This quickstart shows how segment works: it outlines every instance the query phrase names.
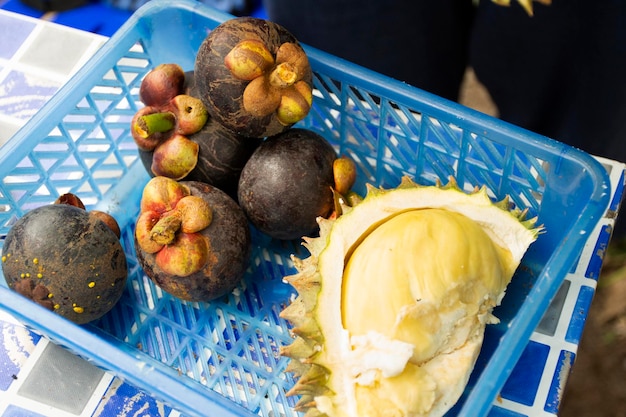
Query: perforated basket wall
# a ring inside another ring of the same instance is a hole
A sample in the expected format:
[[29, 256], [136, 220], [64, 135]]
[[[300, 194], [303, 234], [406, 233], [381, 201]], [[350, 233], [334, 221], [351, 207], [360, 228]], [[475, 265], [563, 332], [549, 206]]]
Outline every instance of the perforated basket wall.
[[[130, 381], [189, 415], [233, 415], [294, 416], [295, 399], [284, 396], [295, 381], [284, 371], [287, 361], [279, 355], [279, 347], [292, 341], [287, 323], [277, 316], [295, 293], [281, 278], [294, 272], [289, 255], [306, 256], [298, 242], [277, 242], [253, 231], [253, 256], [245, 278], [233, 294], [211, 303], [186, 303], [169, 296], [152, 283], [137, 264], [132, 243], [141, 188], [148, 179], [128, 130], [131, 117], [140, 106], [137, 91], [144, 74], [161, 62], [175, 62], [192, 70], [196, 50], [210, 29], [229, 17], [192, 1], [153, 1], [144, 6], [96, 55], [0, 152], [0, 236], [5, 236], [14, 221], [30, 209], [54, 201], [61, 193], [75, 192], [89, 207], [109, 211], [119, 220], [129, 265], [129, 282], [121, 302], [102, 319], [87, 326], [77, 326], [21, 299], [4, 286], [0, 288], [0, 299], [5, 309], [67, 348]], [[453, 175], [464, 189], [484, 185], [495, 199], [510, 195], [515, 204], [538, 216], [548, 231], [531, 247], [497, 314], [503, 321], [487, 336], [499, 347], [476, 370], [463, 398], [452, 414], [470, 414], [488, 409], [585, 240], [580, 236], [596, 224], [608, 202], [605, 171], [589, 156], [559, 143], [503, 123], [307, 47], [314, 71], [315, 95], [313, 110], [301, 126], [316, 130], [359, 165], [358, 191], [363, 192], [365, 182], [393, 188], [405, 174], [419, 182], [429, 185]], [[167, 23], [168, 31], [158, 30]]]

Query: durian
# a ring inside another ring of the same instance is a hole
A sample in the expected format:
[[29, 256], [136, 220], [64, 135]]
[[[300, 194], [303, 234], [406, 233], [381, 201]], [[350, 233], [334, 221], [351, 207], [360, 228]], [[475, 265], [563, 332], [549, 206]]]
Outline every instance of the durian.
[[320, 237], [302, 239], [311, 256], [301, 259], [292, 256], [297, 273], [284, 278], [299, 294], [280, 314], [292, 324], [294, 341], [280, 352], [291, 359], [287, 370], [298, 378], [288, 395], [300, 395], [296, 410], [306, 412], [305, 416], [354, 417], [441, 416], [457, 402], [466, 385], [482, 344], [485, 326], [499, 321], [491, 312], [502, 300], [505, 290], [527, 249], [542, 230], [534, 218], [526, 219], [526, 211], [513, 208], [509, 198], [493, 203], [484, 187], [470, 192], [463, 192], [452, 177], [447, 185], [419, 186], [406, 176], [396, 189], [385, 189], [369, 186], [365, 198], [353, 207], [344, 207], [343, 213], [334, 219], [319, 219]]

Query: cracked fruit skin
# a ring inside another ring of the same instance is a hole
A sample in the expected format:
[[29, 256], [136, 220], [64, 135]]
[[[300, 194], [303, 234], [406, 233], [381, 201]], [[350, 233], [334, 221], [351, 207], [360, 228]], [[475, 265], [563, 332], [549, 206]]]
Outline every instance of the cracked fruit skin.
[[259, 138], [275, 135], [284, 131], [307, 115], [312, 102], [311, 88], [312, 84], [312, 73], [305, 53], [295, 37], [282, 26], [264, 19], [249, 17], [237, 17], [224, 22], [210, 32], [201, 45], [197, 54], [194, 69], [195, 92], [204, 103], [210, 115], [224, 126], [245, 136]]
[[[211, 207], [212, 217], [209, 225], [203, 229], [193, 233], [191, 237], [181, 237], [178, 233], [171, 245], [166, 245], [163, 249], [156, 247], [151, 250], [144, 250], [138, 242], [136, 231], [135, 238], [135, 249], [139, 263], [148, 277], [164, 290], [177, 298], [188, 301], [209, 301], [222, 296], [233, 290], [242, 278], [247, 267], [251, 248], [250, 230], [245, 216], [235, 201], [222, 191], [210, 185], [195, 181], [183, 181], [179, 182], [164, 178], [174, 186], [166, 192], [153, 194], [154, 203], [170, 210], [177, 205], [168, 201], [169, 196], [176, 194], [173, 200], [177, 201], [188, 195], [202, 198]], [[159, 266], [161, 262], [168, 262], [168, 258], [172, 256], [179, 260], [183, 257], [198, 255], [198, 244], [201, 240], [207, 246], [201, 247], [205, 261], [199, 270], [182, 276]], [[162, 177], [155, 177], [151, 181], [165, 179]], [[142, 214], [145, 207], [142, 197]], [[180, 190], [185, 190], [181, 195]]]
[[244, 167], [239, 180], [238, 197], [239, 203], [253, 225], [268, 236], [283, 240], [299, 239], [305, 235], [314, 233], [318, 228], [316, 217], [328, 217], [334, 209], [334, 198], [333, 193], [334, 181], [333, 164], [337, 157], [335, 150], [323, 137], [308, 129], [292, 128], [285, 132], [265, 140], [252, 155]]
[[7, 235], [2, 252], [2, 269], [9, 288], [30, 296], [39, 304], [78, 324], [88, 323], [103, 316], [118, 302], [124, 290], [127, 277], [127, 264], [122, 246], [114, 231], [96, 216], [91, 216], [83, 209], [66, 204], [54, 204], [39, 207], [28, 212], [16, 222]]
[[405, 177], [398, 188], [387, 190], [370, 187], [364, 200], [343, 212], [336, 220], [320, 219], [320, 237], [304, 239], [311, 256], [304, 259], [293, 258], [298, 273], [285, 278], [300, 294], [280, 315], [293, 324], [294, 343], [282, 348], [281, 353], [291, 358], [288, 370], [299, 377], [289, 395], [301, 395], [296, 407], [308, 416], [349, 417], [390, 416], [442, 416], [455, 404], [464, 390], [482, 345], [485, 325], [499, 321], [492, 314], [493, 308], [498, 305], [526, 250], [543, 228], [535, 226], [536, 219], [525, 219], [526, 212], [511, 208], [508, 198], [493, 204], [484, 188], [465, 194], [453, 179], [445, 186], [420, 186]]

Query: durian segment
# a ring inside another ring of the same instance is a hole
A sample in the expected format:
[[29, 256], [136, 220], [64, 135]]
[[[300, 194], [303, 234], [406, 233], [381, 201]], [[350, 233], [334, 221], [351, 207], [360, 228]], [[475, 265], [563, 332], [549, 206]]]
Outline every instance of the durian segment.
[[365, 199], [353, 208], [346, 208], [336, 220], [320, 220], [320, 237], [304, 239], [311, 256], [302, 260], [294, 259], [298, 274], [285, 278], [300, 293], [298, 297], [281, 315], [293, 323], [296, 340], [282, 352], [298, 363], [289, 367], [302, 376], [289, 394], [302, 394], [298, 408], [308, 409], [307, 415], [326, 415], [331, 417], [396, 416], [441, 416], [460, 398], [482, 344], [485, 324], [496, 320], [491, 314], [492, 308], [500, 302], [505, 289], [527, 248], [536, 238], [542, 228], [534, 226], [536, 219], [525, 220], [525, 211], [510, 210], [508, 199], [493, 204], [484, 188], [468, 194], [459, 189], [453, 179], [445, 186], [419, 186], [405, 177], [399, 187], [392, 190], [369, 188]]
[[464, 215], [444, 209], [421, 209], [402, 212], [390, 218], [370, 233], [358, 246], [348, 260], [343, 277], [341, 308], [343, 326], [348, 329], [352, 337], [373, 331], [393, 340], [400, 340], [411, 344], [413, 348], [412, 361], [419, 364], [428, 361], [438, 354], [447, 353], [459, 347], [479, 323], [477, 317], [491, 310], [515, 271], [515, 266], [511, 264], [509, 251], [494, 244], [480, 226]]

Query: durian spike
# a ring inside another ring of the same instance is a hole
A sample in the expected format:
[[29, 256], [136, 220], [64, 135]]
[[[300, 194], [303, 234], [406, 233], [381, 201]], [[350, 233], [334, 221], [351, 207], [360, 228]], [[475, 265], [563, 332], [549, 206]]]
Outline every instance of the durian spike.
[[285, 346], [281, 346], [280, 351], [281, 355], [288, 356], [295, 359], [305, 359], [311, 357], [320, 349], [316, 348], [317, 344], [311, 342], [299, 337], [298, 337], [289, 345]]
[[[302, 245], [309, 251], [312, 256], [317, 256], [322, 251], [325, 246], [325, 242], [324, 242], [319, 239], [307, 237], [303, 237], [303, 241]], [[329, 229], [332, 225], [332, 221], [319, 216], [316, 220], [320, 228], [320, 234]]]
[[313, 311], [317, 303], [317, 297], [320, 291], [321, 287], [319, 283], [306, 286], [298, 283], [293, 288], [298, 288], [300, 301], [303, 305], [304, 309], [304, 312], [309, 313]]
[[[299, 377], [303, 375], [310, 369], [311, 365], [310, 363], [306, 363], [300, 360], [297, 360], [292, 358], [287, 365], [285, 369], [285, 373], [286, 372], [294, 374], [294, 376]], [[289, 356], [286, 353], [285, 356]]]
[[279, 316], [284, 319], [289, 321], [294, 326], [292, 331], [295, 335], [312, 339], [316, 342], [320, 342], [323, 338], [322, 334], [318, 325], [311, 313], [307, 311], [302, 297], [297, 297], [293, 302], [282, 311]]
[[311, 395], [302, 395], [294, 407], [294, 410], [299, 412], [306, 411], [316, 406], [316, 404], [313, 396]]
[[[313, 265], [301, 264], [296, 268], [299, 268], [300, 273], [287, 276], [286, 275], [283, 280], [291, 285], [299, 292], [306, 290], [310, 288], [314, 288], [320, 285], [320, 278]], [[294, 264], [295, 266], [295, 259]]]
[[316, 396], [328, 394], [330, 392], [326, 386], [326, 382], [328, 379], [329, 373], [327, 369], [321, 366], [314, 364], [312, 364], [308, 372], [304, 374], [299, 378], [291, 389], [285, 394], [286, 396], [303, 395], [307, 395]]

